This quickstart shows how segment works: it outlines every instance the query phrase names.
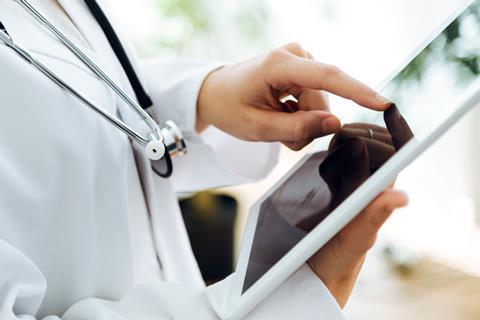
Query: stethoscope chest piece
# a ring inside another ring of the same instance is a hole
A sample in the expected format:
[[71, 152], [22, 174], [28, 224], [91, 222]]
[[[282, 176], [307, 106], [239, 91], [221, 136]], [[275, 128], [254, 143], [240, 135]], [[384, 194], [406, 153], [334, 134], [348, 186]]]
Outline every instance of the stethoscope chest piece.
[[187, 152], [187, 148], [182, 131], [179, 128], [174, 122], [169, 120], [165, 122], [157, 134], [150, 132], [148, 127], [144, 121], [140, 121], [137, 130], [143, 135], [147, 137], [149, 142], [144, 145], [145, 152], [148, 158], [153, 161], [161, 160], [168, 155], [169, 157], [173, 158], [177, 156], [184, 156]]
[[177, 155], [184, 156], [187, 152], [187, 148], [182, 132], [174, 122], [169, 120], [165, 122], [165, 126], [161, 129], [164, 140], [164, 144], [169, 154], [173, 157]]
[[145, 150], [147, 156], [150, 160], [154, 161], [161, 160], [165, 155], [166, 148], [163, 142], [159, 140], [152, 140], [146, 145]]

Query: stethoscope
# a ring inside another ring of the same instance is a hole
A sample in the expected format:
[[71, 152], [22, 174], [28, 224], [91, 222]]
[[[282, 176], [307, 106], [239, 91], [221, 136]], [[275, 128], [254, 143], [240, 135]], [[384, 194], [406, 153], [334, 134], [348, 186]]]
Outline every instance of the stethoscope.
[[51, 69], [28, 53], [28, 51], [15, 43], [2, 24], [0, 22], [0, 41], [17, 53], [22, 58], [41, 72], [59, 86], [65, 90], [104, 119], [127, 135], [130, 139], [143, 147], [147, 157], [151, 160], [154, 171], [161, 176], [167, 178], [172, 174], [172, 163], [171, 158], [177, 154], [184, 154], [186, 151], [186, 145], [184, 141], [182, 133], [175, 123], [171, 121], [166, 121], [162, 129], [149, 114], [131, 97], [123, 90], [96, 64], [63, 33], [57, 28], [44, 16], [38, 11], [26, 0], [14, 0], [21, 6], [33, 17], [44, 26], [56, 37], [102, 81], [122, 99], [139, 117], [147, 127], [149, 132], [143, 135], [139, 133], [101, 107], [91, 101], [70, 85]]

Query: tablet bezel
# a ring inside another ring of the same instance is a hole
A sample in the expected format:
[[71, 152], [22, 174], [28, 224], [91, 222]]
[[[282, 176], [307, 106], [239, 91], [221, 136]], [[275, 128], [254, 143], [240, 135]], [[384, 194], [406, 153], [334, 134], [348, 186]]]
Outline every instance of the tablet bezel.
[[[324, 245], [359, 213], [358, 208], [364, 208], [383, 190], [391, 183], [400, 172], [442, 135], [467, 112], [475, 106], [480, 99], [480, 78], [471, 84], [462, 97], [457, 103], [460, 107], [445, 120], [438, 123], [438, 126], [421, 141], [413, 140], [406, 145], [337, 208], [319, 225], [311, 232], [242, 295], [242, 291], [260, 208], [261, 204], [305, 162], [315, 152], [320, 151], [317, 144], [277, 182], [251, 207], [245, 229], [236, 270], [224, 309], [225, 319], [240, 319], [283, 282], [311, 257], [316, 251]], [[401, 64], [382, 83], [379, 87], [383, 88], [442, 32], [476, 0], [467, 0], [447, 19]]]

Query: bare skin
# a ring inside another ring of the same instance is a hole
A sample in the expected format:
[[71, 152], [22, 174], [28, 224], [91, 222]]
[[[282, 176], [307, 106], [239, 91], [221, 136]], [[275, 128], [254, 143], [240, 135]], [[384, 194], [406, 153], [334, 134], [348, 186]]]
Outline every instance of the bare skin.
[[[298, 44], [292, 43], [276, 49], [265, 55], [221, 68], [211, 73], [205, 80], [200, 92], [197, 104], [197, 128], [199, 132], [212, 125], [238, 138], [249, 141], [281, 142], [292, 150], [300, 150], [316, 138], [338, 132], [342, 128], [338, 118], [330, 112], [327, 92], [349, 99], [364, 107], [379, 111], [385, 111], [392, 103], [364, 84], [348, 75], [336, 67], [315, 61], [313, 57]], [[312, 270], [324, 283], [342, 307], [346, 304], [368, 251], [374, 245], [378, 231], [394, 210], [407, 205], [408, 199], [404, 192], [388, 189], [381, 194], [333, 239], [310, 259], [308, 263]], [[296, 98], [285, 103], [280, 100], [291, 95]]]

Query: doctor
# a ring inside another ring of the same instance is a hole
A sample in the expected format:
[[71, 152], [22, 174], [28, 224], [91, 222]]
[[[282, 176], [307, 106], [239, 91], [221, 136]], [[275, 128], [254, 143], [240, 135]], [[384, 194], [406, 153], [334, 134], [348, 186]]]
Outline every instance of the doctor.
[[[259, 57], [234, 65], [224, 66], [188, 61], [139, 61], [121, 36], [120, 41], [133, 68], [128, 71], [111, 44], [112, 35], [106, 23], [117, 25], [103, 0], [31, 0], [32, 4], [60, 29], [131, 96], [137, 96], [142, 84], [154, 104], [148, 111], [160, 121], [174, 120], [186, 135], [189, 155], [174, 160], [174, 175], [168, 180], [154, 174], [143, 150], [4, 46], [0, 45], [0, 222], [0, 319], [96, 320], [113, 319], [218, 319], [205, 297], [205, 289], [189, 243], [174, 193], [256, 180], [266, 175], [276, 162], [278, 146], [268, 142], [280, 142], [295, 150], [301, 149], [315, 138], [336, 132], [340, 127], [339, 120], [329, 112], [325, 91], [351, 99], [361, 106], [383, 111], [391, 104], [366, 86], [334, 67], [317, 62], [297, 44], [290, 44]], [[367, 251], [373, 245], [377, 231], [393, 210], [406, 204], [406, 196], [399, 191], [386, 190], [364, 212], [249, 315], [247, 319], [342, 319], [341, 310], [348, 298]], [[0, 0], [0, 20], [12, 38], [92, 100], [134, 127], [138, 122], [137, 116], [64, 46], [13, 0]], [[299, 102], [280, 103], [279, 99], [289, 95], [295, 96]], [[139, 83], [132, 82], [132, 69], [139, 79]], [[216, 285], [228, 286], [229, 278]]]

